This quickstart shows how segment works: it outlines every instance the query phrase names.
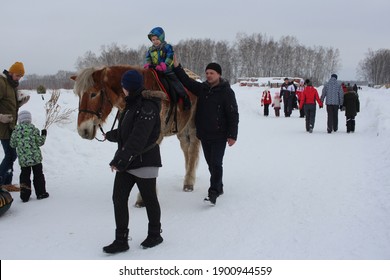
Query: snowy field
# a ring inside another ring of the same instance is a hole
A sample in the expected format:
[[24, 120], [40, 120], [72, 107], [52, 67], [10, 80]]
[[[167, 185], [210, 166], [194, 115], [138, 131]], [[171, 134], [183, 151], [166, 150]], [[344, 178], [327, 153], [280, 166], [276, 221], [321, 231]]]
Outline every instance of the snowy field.
[[[314, 131], [311, 135], [305, 131], [304, 119], [299, 118], [299, 112], [294, 110], [291, 118], [276, 118], [271, 107], [269, 117], [264, 117], [260, 101], [263, 88], [253, 87], [240, 87], [237, 83], [233, 88], [238, 102], [240, 117], [238, 141], [233, 147], [227, 147], [224, 162], [224, 195], [218, 199], [216, 207], [205, 206], [203, 199], [207, 193], [209, 176], [205, 161], [201, 153], [194, 192], [190, 193], [182, 192], [184, 162], [176, 136], [165, 138], [161, 146], [163, 163], [158, 180], [159, 197], [162, 210], [163, 244], [145, 251], [139, 247], [147, 232], [147, 219], [145, 209], [130, 207], [130, 251], [114, 255], [103, 254], [102, 247], [112, 242], [115, 228], [111, 197], [114, 175], [108, 165], [116, 149], [115, 143], [82, 140], [76, 130], [77, 110], [73, 113], [69, 124], [55, 124], [49, 128], [46, 144], [42, 147], [44, 172], [50, 198], [38, 201], [34, 194], [28, 203], [22, 203], [17, 193], [12, 193], [14, 201], [9, 211], [0, 218], [0, 259], [5, 260], [390, 260], [390, 151], [389, 147], [390, 125], [390, 89], [373, 89], [364, 87], [360, 92], [361, 111], [356, 118], [356, 133], [346, 134], [344, 112], [339, 112], [339, 132], [326, 134], [326, 109], [318, 109]], [[30, 102], [22, 108], [32, 112], [34, 124], [41, 129], [45, 120], [45, 103], [49, 98], [50, 90], [44, 100], [34, 92], [24, 92], [31, 95]], [[62, 108], [77, 109], [79, 99], [70, 91], [63, 90], [59, 102]], [[19, 165], [15, 162], [14, 183], [18, 183]], [[129, 203], [134, 204], [137, 191], [135, 187]], [[112, 121], [108, 121], [104, 129], [109, 129]]]

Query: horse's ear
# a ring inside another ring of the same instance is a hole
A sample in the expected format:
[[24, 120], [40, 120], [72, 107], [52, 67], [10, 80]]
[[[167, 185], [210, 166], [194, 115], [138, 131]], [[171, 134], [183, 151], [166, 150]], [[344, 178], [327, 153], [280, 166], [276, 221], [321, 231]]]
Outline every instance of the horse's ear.
[[97, 70], [92, 73], [92, 77], [95, 83], [96, 82], [100, 82], [102, 74], [102, 73], [104, 69], [99, 69], [101, 70]]
[[71, 76], [70, 79], [74, 81], [76, 81], [77, 77], [78, 76], [73, 75], [75, 76]]

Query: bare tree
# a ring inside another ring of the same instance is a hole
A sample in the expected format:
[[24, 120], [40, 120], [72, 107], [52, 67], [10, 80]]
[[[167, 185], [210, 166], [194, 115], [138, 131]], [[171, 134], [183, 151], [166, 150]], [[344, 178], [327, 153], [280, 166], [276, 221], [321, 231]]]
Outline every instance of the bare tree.
[[230, 81], [234, 78], [233, 71], [233, 64], [234, 62], [232, 58], [233, 51], [228, 42], [226, 41], [220, 41], [215, 44], [215, 48], [214, 61], [220, 64], [223, 70], [223, 76], [226, 80]]
[[[320, 47], [306, 47], [300, 44], [294, 36], [284, 36], [277, 41], [262, 34], [253, 34], [237, 33], [236, 41], [231, 44], [225, 41], [216, 42], [210, 39], [191, 39], [183, 40], [173, 46], [178, 60], [187, 68], [204, 78], [204, 70], [207, 64], [214, 61], [221, 64], [224, 78], [232, 82], [239, 77], [282, 76], [310, 78], [315, 83], [320, 83], [326, 80], [332, 72], [337, 72], [340, 66], [339, 49]], [[75, 65], [77, 70], [89, 67], [98, 67], [122, 64], [143, 65], [147, 48], [144, 44], [137, 49], [129, 49], [125, 46], [120, 47], [115, 42], [110, 45], [102, 45], [100, 55], [88, 50], [84, 55], [78, 58]], [[75, 73], [60, 71], [56, 75], [42, 76], [31, 75], [22, 81], [21, 88], [28, 88], [35, 89], [39, 85], [43, 85], [47, 88], [55, 89], [62, 88], [72, 88], [73, 84], [68, 78]], [[370, 76], [373, 80], [378, 81], [385, 78], [388, 71], [388, 64], [380, 62], [387, 61], [387, 53], [371, 55], [362, 64], [362, 72]]]
[[44, 127], [44, 129], [48, 129], [52, 124], [57, 123], [67, 123], [70, 121], [70, 117], [73, 111], [77, 110], [75, 109], [66, 109], [62, 110], [60, 105], [58, 103], [61, 93], [59, 90], [53, 90], [51, 96], [50, 100], [46, 102], [45, 106], [46, 112], [46, 119]]
[[390, 83], [390, 49], [381, 49], [375, 52], [369, 49], [367, 53], [365, 58], [359, 64], [358, 72], [361, 78], [365, 79], [371, 83], [376, 85], [379, 84], [386, 84]]

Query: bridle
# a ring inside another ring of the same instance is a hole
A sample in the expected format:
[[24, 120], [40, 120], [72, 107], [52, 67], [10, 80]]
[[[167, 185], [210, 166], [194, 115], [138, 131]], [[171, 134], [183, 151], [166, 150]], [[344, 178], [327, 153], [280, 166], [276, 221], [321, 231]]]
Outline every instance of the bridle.
[[[97, 116], [98, 120], [102, 120], [103, 112], [102, 113], [103, 106], [105, 99], [105, 95], [107, 100], [114, 109], [114, 106], [110, 99], [108, 97], [104, 89], [101, 89], [100, 92], [100, 105], [98, 110], [96, 111], [89, 110], [85, 109], [79, 109], [79, 114], [82, 113], [86, 113], [91, 114]], [[119, 115], [120, 110], [118, 108], [118, 110], [113, 123], [110, 131], [112, 131], [113, 130]], [[104, 136], [106, 134], [103, 129], [99, 121], [98, 127]], [[95, 139], [99, 141], [99, 142], [103, 142], [107, 139], [98, 139], [95, 135]]]

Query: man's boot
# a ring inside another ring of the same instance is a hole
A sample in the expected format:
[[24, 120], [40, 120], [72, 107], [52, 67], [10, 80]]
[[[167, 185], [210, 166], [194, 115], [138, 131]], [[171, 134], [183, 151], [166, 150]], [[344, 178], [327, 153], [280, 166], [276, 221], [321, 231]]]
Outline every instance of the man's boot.
[[107, 246], [103, 247], [103, 251], [106, 253], [113, 254], [126, 251], [129, 250], [128, 237], [129, 230], [128, 229], [124, 230], [118, 230], [117, 228], [116, 232], [115, 241], [114, 239], [113, 243]]

